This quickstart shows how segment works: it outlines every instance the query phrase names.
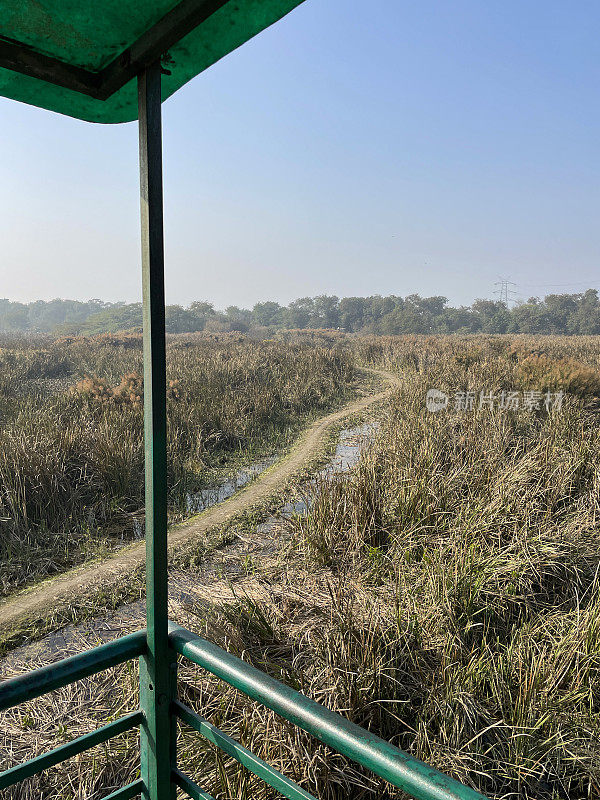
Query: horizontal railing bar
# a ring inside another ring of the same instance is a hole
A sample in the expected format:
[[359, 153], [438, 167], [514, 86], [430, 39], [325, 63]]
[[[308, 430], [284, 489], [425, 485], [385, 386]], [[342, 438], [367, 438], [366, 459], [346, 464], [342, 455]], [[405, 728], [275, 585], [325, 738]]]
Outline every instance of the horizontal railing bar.
[[123, 787], [113, 792], [109, 795], [103, 798], [103, 800], [130, 800], [144, 791], [144, 781], [140, 779]]
[[280, 715], [325, 743], [419, 800], [486, 800], [482, 794], [431, 767], [387, 742], [260, 671], [247, 663], [185, 629], [171, 623], [169, 637], [174, 650]]
[[97, 647], [5, 681], [0, 684], [0, 712], [23, 702], [34, 699], [51, 691], [136, 657], [144, 653], [146, 649], [146, 631], [142, 630], [104, 644]]
[[20, 765], [14, 767], [0, 774], [0, 790], [5, 789], [61, 762], [66, 760], [137, 726], [143, 722], [144, 717], [141, 711], [136, 711], [98, 729], [84, 735], [49, 752], [36, 757]]
[[172, 773], [172, 782], [186, 793], [193, 800], [214, 800], [214, 798], [180, 771], [176, 769]]
[[222, 732], [208, 721], [183, 704], [175, 700], [172, 706], [174, 712], [181, 720], [248, 769], [289, 800], [317, 800], [314, 796], [310, 794], [254, 754], [235, 740]]

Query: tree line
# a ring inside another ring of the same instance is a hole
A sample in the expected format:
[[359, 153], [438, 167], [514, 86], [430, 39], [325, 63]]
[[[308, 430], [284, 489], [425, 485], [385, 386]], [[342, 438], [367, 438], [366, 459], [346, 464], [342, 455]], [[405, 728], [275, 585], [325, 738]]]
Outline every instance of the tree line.
[[[444, 296], [424, 297], [414, 294], [403, 298], [398, 296], [344, 297], [322, 295], [297, 299], [285, 307], [274, 301], [259, 302], [249, 309], [231, 306], [220, 312], [211, 303], [196, 301], [187, 306], [171, 305], [166, 308], [166, 326], [169, 333], [247, 331], [258, 329], [336, 329], [348, 332], [383, 334], [521, 333], [532, 334], [600, 334], [600, 303], [597, 290], [590, 289], [580, 294], [551, 294], [542, 299], [534, 297], [510, 307], [499, 301], [479, 299], [469, 306], [452, 307]], [[92, 335], [129, 329], [140, 329], [142, 324], [142, 304], [108, 303], [94, 299], [85, 302], [70, 300], [37, 301], [25, 304], [0, 298], [0, 331], [7, 333], [47, 333], [59, 335]]]

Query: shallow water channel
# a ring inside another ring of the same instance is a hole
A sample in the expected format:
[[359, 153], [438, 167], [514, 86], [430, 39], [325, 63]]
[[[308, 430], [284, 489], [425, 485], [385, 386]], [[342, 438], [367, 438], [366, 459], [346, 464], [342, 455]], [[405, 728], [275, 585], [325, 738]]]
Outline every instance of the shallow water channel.
[[[145, 626], [145, 602], [140, 600], [120, 607], [109, 615], [100, 616], [82, 623], [68, 625], [35, 642], [14, 649], [0, 663], [0, 679], [16, 673], [58, 660], [86, 648], [90, 648], [111, 640], [124, 633]], [[195, 514], [227, 499], [275, 463], [280, 456], [272, 456], [244, 468], [218, 485], [204, 489], [188, 496], [188, 512]], [[364, 448], [372, 438], [376, 429], [376, 424], [366, 424], [341, 431], [334, 455], [318, 475], [338, 474], [349, 471], [357, 464]], [[302, 497], [295, 497], [283, 506], [276, 516], [270, 517], [255, 530], [268, 540], [277, 535], [277, 529], [283, 521], [294, 515], [306, 514], [309, 507], [313, 481], [308, 481], [303, 487]], [[169, 603], [184, 608], [198, 600], [193, 591], [195, 572], [171, 571], [169, 578]]]

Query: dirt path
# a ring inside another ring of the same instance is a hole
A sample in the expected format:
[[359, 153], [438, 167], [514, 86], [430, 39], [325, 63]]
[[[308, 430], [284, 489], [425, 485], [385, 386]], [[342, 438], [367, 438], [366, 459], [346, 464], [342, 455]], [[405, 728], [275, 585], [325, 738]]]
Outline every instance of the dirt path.
[[[198, 516], [171, 529], [168, 538], [170, 551], [189, 543], [213, 528], [225, 524], [235, 515], [267, 499], [280, 489], [309, 461], [317, 454], [325, 434], [329, 428], [350, 415], [362, 412], [370, 406], [385, 400], [399, 383], [399, 378], [391, 372], [380, 370], [367, 370], [390, 383], [388, 389], [357, 400], [315, 422], [304, 432], [288, 454], [246, 487], [227, 500], [208, 509]], [[100, 562], [85, 565], [43, 582], [2, 602], [0, 606], [0, 629], [6, 632], [26, 621], [33, 622], [62, 607], [68, 606], [80, 595], [116, 585], [145, 563], [145, 542], [141, 541]]]

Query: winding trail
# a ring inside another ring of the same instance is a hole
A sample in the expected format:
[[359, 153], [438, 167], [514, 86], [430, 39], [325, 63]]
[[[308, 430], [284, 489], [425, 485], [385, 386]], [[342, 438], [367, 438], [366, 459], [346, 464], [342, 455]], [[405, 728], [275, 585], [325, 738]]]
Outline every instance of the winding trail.
[[[234, 516], [267, 499], [286, 485], [301, 468], [317, 454], [327, 430], [350, 415], [362, 412], [370, 406], [385, 401], [400, 382], [398, 376], [385, 370], [367, 369], [363, 370], [388, 382], [388, 389], [358, 399], [316, 421], [301, 435], [288, 454], [244, 488], [226, 500], [209, 508], [197, 516], [172, 528], [168, 534], [169, 553], [194, 541], [211, 529], [225, 524]], [[144, 565], [145, 559], [145, 544], [142, 540], [99, 562], [84, 565], [42, 582], [3, 601], [0, 605], [0, 630], [7, 632], [17, 626], [45, 618], [51, 613], [70, 605], [79, 597], [103, 588], [108, 591]]]

